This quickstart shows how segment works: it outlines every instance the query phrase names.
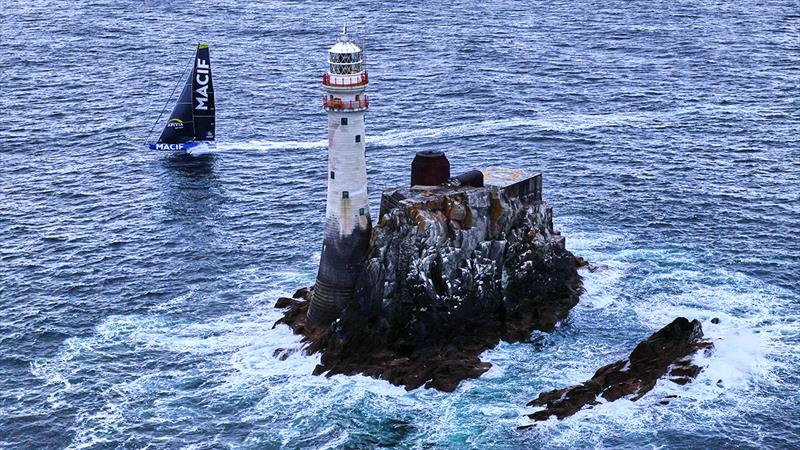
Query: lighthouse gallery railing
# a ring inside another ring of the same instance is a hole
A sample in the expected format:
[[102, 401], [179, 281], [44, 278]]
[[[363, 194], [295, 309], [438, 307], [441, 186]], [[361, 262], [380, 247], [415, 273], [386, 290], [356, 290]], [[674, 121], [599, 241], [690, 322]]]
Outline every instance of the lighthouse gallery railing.
[[355, 110], [366, 109], [369, 104], [369, 98], [365, 95], [363, 99], [359, 100], [355, 100], [345, 101], [340, 98], [334, 98], [332, 99], [326, 96], [323, 96], [323, 107], [328, 109], [345, 110]]
[[323, 85], [337, 87], [352, 87], [364, 85], [369, 82], [367, 73], [366, 71], [359, 75], [332, 75], [328, 73], [323, 74]]

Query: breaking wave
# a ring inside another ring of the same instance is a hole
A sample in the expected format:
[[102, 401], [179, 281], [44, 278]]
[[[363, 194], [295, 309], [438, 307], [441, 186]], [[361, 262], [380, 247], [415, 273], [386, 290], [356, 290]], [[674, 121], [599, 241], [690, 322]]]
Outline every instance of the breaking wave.
[[[298, 338], [286, 326], [271, 327], [281, 314], [271, 307], [275, 297], [288, 294], [310, 275], [291, 272], [272, 274], [274, 288], [244, 300], [241, 311], [203, 322], [182, 320], [169, 312], [191, 301], [191, 293], [160, 303], [147, 314], [112, 316], [96, 326], [93, 336], [67, 339], [57, 358], [37, 361], [32, 367], [33, 374], [60, 388], [49, 399], [56, 406], [90, 388], [70, 380], [87, 367], [102, 375], [103, 404], [79, 405], [73, 449], [109, 442], [106, 437], [124, 434], [135, 436], [141, 426], [163, 429], [182, 437], [194, 430], [233, 426], [234, 419], [253, 427], [254, 445], [290, 446], [300, 442], [313, 446], [365, 445], [368, 436], [352, 433], [346, 422], [357, 419], [365, 428], [383, 433], [388, 443], [404, 446], [416, 442], [448, 447], [453, 435], [471, 436], [470, 443], [490, 443], [499, 436], [519, 444], [570, 448], [590, 441], [605, 446], [630, 433], [641, 434], [644, 444], [654, 428], [679, 430], [690, 426], [699, 432], [729, 425], [730, 418], [766, 407], [769, 397], [755, 404], [752, 397], [775, 386], [774, 373], [783, 365], [797, 363], [796, 348], [785, 339], [799, 334], [797, 324], [781, 316], [780, 297], [784, 294], [743, 275], [720, 270], [709, 273], [670, 268], [686, 263], [686, 256], [663, 250], [609, 250], [620, 241], [619, 235], [576, 233], [569, 242], [574, 252], [590, 256], [596, 271], [583, 270], [586, 292], [579, 305], [554, 333], [535, 333], [529, 344], [502, 344], [482, 356], [495, 365], [482, 379], [465, 381], [453, 395], [423, 390], [410, 392], [364, 376], [323, 378], [311, 375], [320, 357], [306, 355]], [[583, 382], [599, 367], [628, 355], [634, 344], [679, 315], [699, 319], [717, 348], [713, 354], [696, 359], [705, 369], [694, 383], [682, 387], [663, 380], [639, 402], [624, 400], [597, 406], [558, 423], [552, 419], [524, 432], [513, 431], [517, 425], [527, 424], [525, 404], [541, 391]], [[115, 374], [119, 357], [141, 363], [144, 370], [122, 376]], [[636, 268], [641, 260], [657, 261], [664, 269], [640, 274]], [[386, 434], [385, 421], [389, 420], [404, 431]], [[218, 409], [228, 416], [222, 420], [211, 413]], [[171, 368], [171, 361], [195, 370]], [[714, 316], [720, 319], [718, 326], [709, 322]], [[211, 433], [221, 440], [225, 433]], [[755, 436], [750, 445], [760, 444]]]
[[[599, 405], [560, 422], [553, 418], [534, 427], [530, 433], [550, 446], [563, 447], [586, 446], [590, 441], [599, 446], [620, 445], [625, 440], [630, 447], [642, 447], [651, 439], [657, 446], [653, 430], [691, 431], [696, 435], [713, 435], [732, 426], [737, 417], [756, 416], [762, 411], [781, 407], [784, 400], [773, 392], [780, 389], [780, 374], [800, 362], [796, 343], [800, 328], [786, 304], [791, 293], [742, 274], [721, 269], [697, 271], [680, 268], [693, 263], [687, 256], [670, 250], [620, 250], [599, 252], [590, 243], [597, 242], [600, 249], [618, 239], [614, 235], [586, 233], [583, 237], [568, 241], [577, 254], [590, 255], [596, 271], [583, 270], [586, 292], [569, 319], [570, 332], [580, 336], [566, 348], [557, 348], [554, 353], [543, 352], [542, 373], [543, 391], [585, 382], [601, 366], [626, 357], [637, 342], [679, 316], [700, 320], [707, 338], [716, 344], [713, 353], [696, 355], [695, 362], [705, 368], [695, 381], [683, 386], [661, 379], [655, 389], [636, 402], [624, 399]], [[764, 436], [754, 434], [739, 445], [762, 447]], [[628, 345], [619, 345], [617, 340], [602, 342], [603, 336], [614, 336], [613, 328], [625, 329], [625, 335], [616, 336]], [[644, 261], [662, 268], [648, 273], [642, 266]], [[636, 446], [623, 438], [632, 434], [641, 437]], [[571, 368], [564, 370], [560, 361], [572, 361]], [[640, 330], [639, 336], [631, 336], [631, 330]], [[719, 318], [718, 325], [711, 322], [712, 318]], [[519, 424], [528, 424], [528, 419], [522, 419]]]

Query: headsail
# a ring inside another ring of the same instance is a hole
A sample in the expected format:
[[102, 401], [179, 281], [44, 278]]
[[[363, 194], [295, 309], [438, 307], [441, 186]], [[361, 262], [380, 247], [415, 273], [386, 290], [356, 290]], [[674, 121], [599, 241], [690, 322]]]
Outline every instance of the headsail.
[[215, 140], [215, 102], [210, 63], [210, 58], [208, 45], [199, 43], [196, 55], [192, 81], [193, 109], [194, 120], [195, 124], [194, 129], [194, 139], [200, 141]]
[[192, 84], [191, 79], [188, 79], [168, 120], [157, 142], [159, 143], [176, 144], [188, 142], [194, 138], [194, 127], [192, 111]]
[[157, 142], [165, 144], [180, 144], [192, 141], [207, 141], [215, 139], [215, 119], [214, 94], [212, 80], [208, 45], [199, 43], [195, 56], [192, 71], [170, 116], [168, 121]]

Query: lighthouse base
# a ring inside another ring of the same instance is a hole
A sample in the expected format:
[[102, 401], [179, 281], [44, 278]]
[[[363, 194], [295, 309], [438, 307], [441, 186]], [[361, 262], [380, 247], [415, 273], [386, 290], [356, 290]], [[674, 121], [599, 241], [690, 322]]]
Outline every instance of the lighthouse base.
[[317, 278], [308, 312], [307, 323], [313, 326], [326, 326], [338, 318], [341, 311], [353, 298], [354, 289], [358, 275], [361, 271], [369, 245], [371, 232], [371, 223], [368, 219], [366, 229], [357, 227], [349, 234], [342, 236], [339, 231], [338, 224], [327, 223], [326, 230]]

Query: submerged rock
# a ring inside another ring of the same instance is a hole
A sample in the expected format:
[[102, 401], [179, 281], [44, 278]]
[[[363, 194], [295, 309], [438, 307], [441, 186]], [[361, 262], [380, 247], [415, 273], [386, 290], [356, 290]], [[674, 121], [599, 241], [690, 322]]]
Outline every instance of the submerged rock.
[[672, 381], [679, 384], [686, 384], [696, 377], [703, 368], [692, 363], [691, 357], [701, 348], [711, 352], [714, 344], [704, 339], [700, 321], [680, 317], [637, 345], [629, 357], [600, 368], [591, 379], [579, 385], [540, 394], [537, 399], [530, 402], [527, 406], [545, 406], [542, 410], [535, 412], [527, 417], [537, 421], [547, 420], [551, 415], [561, 419], [573, 415], [585, 406], [591, 407], [600, 403], [600, 396], [607, 401], [613, 401], [623, 397], [636, 401], [652, 389], [660, 378], [666, 376]]
[[330, 328], [314, 329], [305, 324], [309, 291], [298, 291], [297, 296], [306, 300], [282, 299], [277, 307], [289, 307], [280, 323], [288, 324], [309, 343], [308, 352], [322, 352], [321, 362], [315, 373], [340, 374], [364, 374], [412, 389], [423, 386], [452, 392], [462, 379], [478, 377], [492, 365], [480, 361], [479, 354], [504, 340], [513, 342], [527, 339], [534, 330], [551, 331], [578, 301], [582, 284], [576, 268], [587, 264], [566, 250], [564, 238], [552, 226], [552, 212], [536, 193], [521, 195], [519, 191], [496, 186], [481, 187], [443, 187], [420, 190], [404, 187], [383, 192], [379, 224], [373, 229], [369, 251], [355, 287], [353, 298]]

